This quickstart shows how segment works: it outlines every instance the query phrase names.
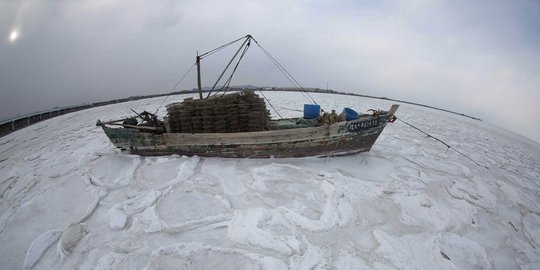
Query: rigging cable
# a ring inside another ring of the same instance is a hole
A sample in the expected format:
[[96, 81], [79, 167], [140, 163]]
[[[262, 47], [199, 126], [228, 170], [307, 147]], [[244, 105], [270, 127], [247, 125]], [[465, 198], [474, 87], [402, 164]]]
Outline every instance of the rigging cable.
[[295, 84], [295, 79], [289, 74], [279, 62], [269, 54], [269, 52], [265, 50], [262, 46], [259, 46], [263, 52], [270, 60], [280, 71], [289, 81], [292, 85], [302, 90], [301, 92], [304, 97], [310, 102], [313, 101], [316, 105], [317, 103], [311, 97], [303, 88], [297, 81]]
[[448, 149], [452, 149], [458, 153], [459, 154], [476, 164], [477, 166], [481, 166], [486, 168], [487, 170], [488, 168], [487, 166], [483, 166], [468, 156], [458, 150], [440, 139], [437, 138], [420, 129], [405, 121], [401, 119], [396, 117], [396, 119], [402, 122], [412, 128], [424, 134], [429, 138], [432, 138], [437, 141], [441, 143], [447, 147]]
[[283, 118], [275, 108], [269, 100], [264, 94], [263, 91], [259, 90], [259, 91], [261, 94], [271, 107], [276, 113], [280, 118], [280, 119], [284, 119]]
[[[230, 84], [235, 73], [242, 59], [247, 52], [251, 43], [251, 39], [256, 42], [251, 35], [246, 35], [246, 36], [230, 42], [208, 52], [199, 55], [199, 60], [206, 57], [216, 52], [245, 38], [244, 42], [242, 44], [236, 52], [216, 81], [209, 93], [208, 92], [207, 98], [211, 96], [212, 92], [215, 88], [221, 79], [232, 63], [237, 57], [239, 52], [242, 51], [235, 66], [232, 71], [230, 75], [221, 88], [215, 92], [212, 96], [217, 95], [220, 91], [224, 91], [222, 95], [226, 95], [225, 94], [229, 88]], [[283, 119], [283, 118], [266, 96], [264, 94], [262, 91], [258, 91], [263, 95], [264, 98], [280, 118]], [[272, 61], [273, 57], [267, 52], [266, 53]], [[285, 68], [281, 67], [280, 70]], [[277, 63], [279, 69], [279, 63]], [[274, 59], [273, 61], [278, 62]]]
[[253, 39], [257, 45], [270, 60], [284, 75], [293, 85], [298, 87], [301, 89], [303, 94], [307, 95], [308, 98], [316, 104], [318, 104], [313, 98], [298, 82], [278, 61], [261, 45], [256, 41], [258, 40]]
[[201, 59], [211, 55], [212, 54], [220, 50], [225, 48], [226, 47], [235, 43], [249, 36], [249, 35], [242, 37], [230, 42], [216, 48], [212, 50], [202, 54], [200, 56]]
[[[222, 88], [217, 91], [216, 92], [213, 96], [218, 94], [222, 89], [223, 91], [222, 97], [224, 95], [225, 95], [228, 89], [231, 82], [233, 76], [239, 65], [239, 64], [249, 48], [250, 44], [250, 42], [248, 38], [248, 42], [244, 48], [231, 74], [228, 79], [222, 87]], [[284, 119], [266, 96], [264, 95], [263, 91], [259, 91], [263, 97], [270, 106], [280, 118], [280, 119]]]
[[310, 101], [312, 101], [308, 99], [310, 98], [316, 103], [309, 95], [310, 94], [306, 95], [307, 93], [303, 88], [281, 64], [263, 47], [255, 40], [255, 41], [259, 47], [263, 52], [269, 59], [282, 73], [291, 83], [294, 86], [302, 89], [302, 93], [304, 97]]
[[217, 85], [221, 79], [222, 77], [230, 66], [231, 64], [237, 56], [238, 54], [246, 44], [246, 42], [248, 42], [250, 38], [249, 34], [248, 36], [236, 52], [232, 58], [228, 63], [225, 68], [216, 81], [212, 88], [209, 92], [206, 98], [208, 98]]
[[187, 71], [178, 81], [165, 98], [160, 105], [159, 105], [154, 114], [157, 114], [158, 111], [163, 105], [170, 95], [178, 86], [184, 79], [189, 73], [196, 65], [195, 62]]
[[244, 49], [237, 62], [229, 77], [222, 87], [215, 93], [217, 94], [218, 92], [223, 90], [224, 91], [222, 95], [226, 95], [225, 94], [229, 88], [229, 86], [235, 73], [242, 59], [246, 53], [249, 48], [250, 44], [249, 40], [247, 44], [244, 48]]

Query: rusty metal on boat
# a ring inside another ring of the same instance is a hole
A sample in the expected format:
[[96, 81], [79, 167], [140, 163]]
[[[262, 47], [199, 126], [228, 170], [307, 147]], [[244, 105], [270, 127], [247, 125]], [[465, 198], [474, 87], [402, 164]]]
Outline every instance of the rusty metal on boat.
[[[101, 127], [115, 146], [130, 153], [148, 156], [176, 154], [190, 156], [241, 158], [251, 158], [325, 156], [336, 156], [369, 151], [387, 124], [395, 119], [394, 114], [399, 106], [393, 104], [388, 111], [374, 110], [370, 113], [360, 114], [346, 107], [342, 114], [323, 112], [312, 98], [313, 104], [306, 104], [304, 108], [304, 117], [272, 119], [266, 107], [267, 102], [274, 110], [272, 105], [262, 92], [263, 98], [251, 90], [226, 94], [232, 77], [247, 49], [253, 40], [264, 52], [268, 53], [252, 36], [248, 35], [196, 57], [197, 75], [199, 99], [190, 98], [167, 105], [167, 116], [161, 119], [155, 114], [145, 111], [133, 117], [103, 122], [98, 120], [96, 124]], [[218, 50], [241, 40], [243, 43], [205, 98], [200, 83], [200, 63], [202, 59]], [[238, 61], [224, 85], [219, 89], [215, 89], [220, 80], [235, 59]]]

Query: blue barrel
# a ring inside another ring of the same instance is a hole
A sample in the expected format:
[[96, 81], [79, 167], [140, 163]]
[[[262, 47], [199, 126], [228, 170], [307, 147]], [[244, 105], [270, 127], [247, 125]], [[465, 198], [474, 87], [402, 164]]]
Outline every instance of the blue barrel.
[[345, 117], [346, 121], [350, 121], [358, 119], [359, 117], [358, 113], [352, 109], [348, 108], [344, 108], [343, 114], [345, 114]]
[[310, 104], [304, 104], [304, 118], [308, 119], [312, 119], [317, 118], [320, 116], [320, 105]]

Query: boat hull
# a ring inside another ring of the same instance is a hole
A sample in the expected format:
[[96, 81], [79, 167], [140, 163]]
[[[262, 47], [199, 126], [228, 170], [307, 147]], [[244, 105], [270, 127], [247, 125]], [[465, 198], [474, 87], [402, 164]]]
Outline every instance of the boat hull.
[[387, 113], [374, 116], [364, 116], [357, 120], [341, 122], [315, 127], [253, 132], [229, 133], [166, 133], [158, 134], [146, 132], [130, 128], [113, 128], [102, 125], [106, 134], [115, 146], [130, 153], [147, 156], [170, 155], [174, 154], [192, 156], [239, 158], [275, 158], [318, 156], [336, 156], [369, 151], [383, 130], [395, 110]]

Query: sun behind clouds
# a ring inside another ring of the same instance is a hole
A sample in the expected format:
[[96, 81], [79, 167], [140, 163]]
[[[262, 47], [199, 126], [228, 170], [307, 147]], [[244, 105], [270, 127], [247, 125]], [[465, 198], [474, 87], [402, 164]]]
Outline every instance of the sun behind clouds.
[[10, 42], [14, 42], [16, 41], [18, 37], [18, 34], [17, 30], [13, 30], [10, 35], [9, 38]]

